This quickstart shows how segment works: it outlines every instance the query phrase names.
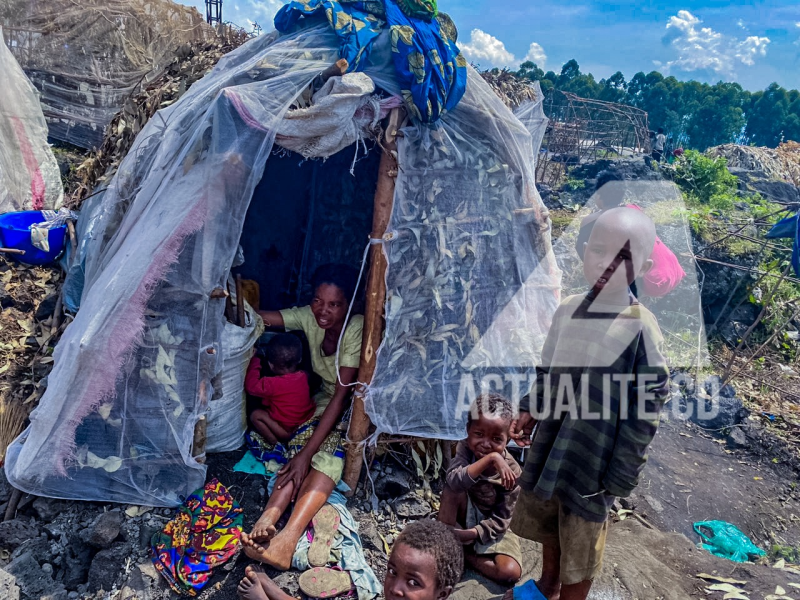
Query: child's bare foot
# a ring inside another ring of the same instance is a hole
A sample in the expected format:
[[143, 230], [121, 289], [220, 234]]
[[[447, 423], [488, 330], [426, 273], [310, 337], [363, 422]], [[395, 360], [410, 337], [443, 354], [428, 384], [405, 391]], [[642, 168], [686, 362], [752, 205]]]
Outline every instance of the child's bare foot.
[[259, 546], [255, 544], [248, 544], [244, 545], [244, 552], [250, 558], [254, 560], [271, 566], [276, 569], [285, 571], [290, 568], [293, 555], [297, 544], [297, 540], [291, 541], [286, 535], [278, 534], [265, 546]]
[[268, 596], [264, 589], [255, 572], [251, 567], [248, 567], [245, 572], [245, 576], [240, 582], [237, 589], [238, 595], [243, 600], [269, 600]]
[[292, 597], [287, 594], [265, 573], [263, 569], [257, 566], [248, 566], [245, 572], [254, 572], [269, 600], [287, 600]]

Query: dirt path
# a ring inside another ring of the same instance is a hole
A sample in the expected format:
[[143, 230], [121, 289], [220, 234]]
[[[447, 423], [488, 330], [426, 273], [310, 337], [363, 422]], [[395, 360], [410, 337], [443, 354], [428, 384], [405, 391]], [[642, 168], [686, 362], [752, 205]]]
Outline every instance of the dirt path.
[[762, 548], [768, 549], [774, 544], [797, 546], [800, 542], [800, 489], [791, 488], [797, 478], [790, 468], [772, 462], [769, 457], [757, 457], [740, 450], [732, 452], [693, 424], [672, 420], [662, 424], [651, 448], [649, 460], [641, 483], [632, 500], [637, 509], [662, 531], [682, 533], [693, 540], [698, 539], [691, 524], [705, 520], [720, 520], [733, 523]]

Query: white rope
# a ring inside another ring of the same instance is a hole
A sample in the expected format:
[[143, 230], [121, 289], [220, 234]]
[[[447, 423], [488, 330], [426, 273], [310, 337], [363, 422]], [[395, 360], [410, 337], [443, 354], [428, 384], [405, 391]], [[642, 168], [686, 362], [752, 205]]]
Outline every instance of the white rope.
[[363, 255], [361, 267], [354, 292], [354, 296], [350, 300], [344, 324], [337, 343], [335, 358], [335, 366], [338, 383], [344, 387], [355, 387], [360, 385], [367, 389], [368, 384], [364, 382], [356, 381], [350, 384], [344, 384], [341, 379], [339, 363], [339, 353], [342, 341], [348, 327], [352, 309], [356, 297], [358, 293], [366, 265], [369, 251], [372, 246], [385, 243], [383, 238], [370, 238]]

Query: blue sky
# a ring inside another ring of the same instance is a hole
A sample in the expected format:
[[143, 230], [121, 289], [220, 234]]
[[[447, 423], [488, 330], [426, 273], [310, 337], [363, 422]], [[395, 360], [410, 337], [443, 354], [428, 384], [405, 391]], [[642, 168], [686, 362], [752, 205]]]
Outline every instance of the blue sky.
[[[621, 70], [628, 79], [638, 71], [648, 72], [655, 69], [682, 79], [691, 78], [706, 82], [735, 81], [751, 90], [762, 89], [774, 81], [788, 88], [800, 88], [800, 4], [783, 0], [773, 0], [734, 4], [723, 0], [683, 1], [674, 4], [661, 1], [648, 4], [620, 1], [615, 3], [579, 2], [561, 3], [551, 0], [504, 2], [500, 0], [439, 0], [439, 8], [453, 17], [459, 29], [459, 45], [469, 60], [485, 68], [508, 66], [514, 68], [526, 58], [533, 58], [543, 68], [559, 72], [562, 64], [573, 57], [578, 61], [583, 72], [592, 72], [598, 80]], [[283, 0], [224, 0], [223, 17], [247, 28], [256, 20], [266, 31], [272, 28], [272, 17]], [[204, 0], [181, 0], [204, 11]]]

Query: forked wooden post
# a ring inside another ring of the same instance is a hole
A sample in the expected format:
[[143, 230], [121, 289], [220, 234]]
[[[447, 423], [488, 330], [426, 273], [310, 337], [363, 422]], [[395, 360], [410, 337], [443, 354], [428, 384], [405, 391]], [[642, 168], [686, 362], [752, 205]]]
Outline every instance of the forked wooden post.
[[[385, 278], [387, 263], [381, 244], [375, 244], [370, 249], [370, 268], [367, 282], [361, 358], [358, 379], [368, 385], [372, 380], [376, 364], [376, 353], [382, 339], [384, 323], [384, 308], [386, 295]], [[397, 142], [397, 130], [404, 116], [404, 110], [396, 107], [390, 114], [384, 140], [375, 196], [371, 239], [383, 239], [386, 232], [392, 211], [398, 165], [396, 157]], [[343, 479], [351, 489], [350, 495], [355, 492], [363, 463], [362, 444], [369, 434], [370, 420], [365, 411], [363, 399], [364, 390], [360, 385], [354, 395], [352, 412], [348, 432], [350, 442], [347, 446], [345, 470]]]

